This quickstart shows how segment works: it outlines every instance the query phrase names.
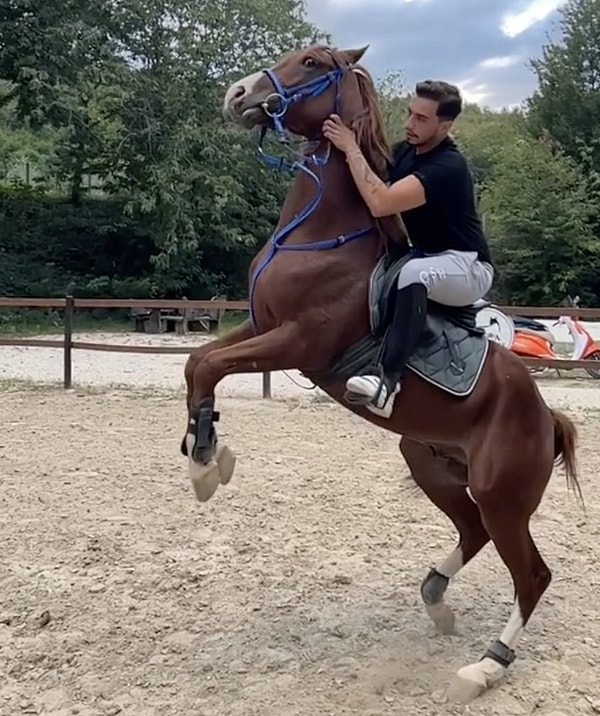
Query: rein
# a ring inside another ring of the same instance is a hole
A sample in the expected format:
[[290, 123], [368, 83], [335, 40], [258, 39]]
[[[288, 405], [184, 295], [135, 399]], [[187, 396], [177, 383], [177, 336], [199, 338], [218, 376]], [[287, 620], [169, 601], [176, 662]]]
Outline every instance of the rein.
[[[331, 143], [323, 157], [317, 157], [315, 153], [305, 155], [299, 160], [290, 161], [267, 154], [262, 147], [269, 127], [263, 127], [259, 133], [258, 152], [266, 165], [279, 171], [287, 171], [294, 174], [298, 171], [304, 172], [316, 185], [316, 193], [306, 206], [286, 225], [273, 234], [270, 239], [270, 249], [252, 276], [249, 295], [249, 305], [250, 319], [256, 334], [253, 304], [255, 288], [259, 277], [278, 251], [317, 251], [334, 249], [373, 232], [373, 225], [342, 235], [306, 244], [284, 245], [285, 238], [315, 212], [323, 196], [323, 187], [321, 178], [307, 165], [311, 164], [321, 167], [327, 164], [331, 155]], [[341, 67], [333, 57], [336, 68], [308, 82], [289, 87], [283, 85], [272, 69], [263, 70], [273, 84], [275, 91], [266, 98], [262, 106], [263, 111], [273, 120], [273, 130], [282, 144], [289, 144], [290, 140], [289, 133], [285, 125], [284, 118], [289, 106], [306, 99], [318, 97], [335, 84], [336, 89], [335, 106], [335, 113], [339, 114], [341, 106], [341, 79], [348, 68]], [[278, 106], [273, 110], [268, 106], [275, 99]]]

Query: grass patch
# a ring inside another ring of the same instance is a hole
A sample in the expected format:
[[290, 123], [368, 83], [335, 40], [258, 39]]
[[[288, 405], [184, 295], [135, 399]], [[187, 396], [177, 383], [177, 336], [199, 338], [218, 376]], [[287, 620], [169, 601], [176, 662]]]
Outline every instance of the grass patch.
[[[63, 311], [52, 309], [48, 310], [36, 309], [1, 309], [0, 314], [0, 335], [10, 336], [53, 335], [62, 335], [64, 330]], [[76, 310], [74, 314], [73, 327], [75, 332], [96, 332], [126, 332], [131, 330], [131, 324], [127, 317], [116, 313], [103, 310], [95, 312], [91, 311]]]
[[[0, 309], [0, 335], [15, 337], [38, 335], [62, 335], [64, 328], [62, 311], [56, 310], [26, 309]], [[133, 333], [133, 326], [126, 312], [115, 310], [96, 309], [90, 310], [76, 309], [74, 314], [73, 329], [75, 333], [93, 333], [97, 332], [114, 333]], [[222, 321], [220, 335], [240, 325], [247, 317], [247, 313], [242, 311], [232, 311], [226, 313]]]

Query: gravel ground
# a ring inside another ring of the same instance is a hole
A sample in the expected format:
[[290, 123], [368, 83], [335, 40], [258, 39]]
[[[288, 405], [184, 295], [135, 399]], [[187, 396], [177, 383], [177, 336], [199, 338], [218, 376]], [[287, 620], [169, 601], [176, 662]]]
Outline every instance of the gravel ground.
[[[589, 511], [585, 519], [557, 473], [533, 522], [534, 536], [555, 577], [529, 626], [508, 681], [465, 708], [445, 702], [444, 691], [456, 669], [477, 659], [504, 627], [512, 600], [511, 578], [491, 546], [453, 581], [447, 600], [457, 613], [458, 633], [449, 637], [435, 636], [420, 602], [419, 585], [427, 570], [451, 551], [456, 534], [448, 521], [409, 480], [394, 437], [302, 387], [311, 384], [295, 372], [273, 375], [273, 401], [260, 400], [261, 376], [231, 376], [220, 385], [221, 434], [239, 458], [233, 481], [206, 504], [195, 503], [179, 447], [185, 422], [182, 394], [184, 357], [75, 351], [73, 391], [31, 383], [60, 383], [62, 366], [61, 350], [0, 347], [0, 477], [0, 532], [3, 549], [0, 564], [0, 715], [73, 716], [435, 716], [442, 713], [481, 716], [589, 716], [600, 713], [596, 683], [600, 626], [595, 614], [599, 583], [591, 566], [599, 562], [600, 501], [598, 497], [600, 380], [540, 378], [540, 387], [552, 405], [566, 409], [580, 427], [581, 480]], [[79, 334], [78, 340], [138, 344], [198, 344], [198, 337]]]
[[[183, 373], [186, 355], [159, 355], [116, 353], [75, 350], [73, 354], [73, 383], [80, 386], [123, 386], [141, 388], [151, 387], [178, 390], [186, 388]], [[62, 382], [63, 368], [62, 349], [0, 346], [0, 380], [23, 380], [55, 383]], [[77, 333], [76, 341], [125, 345], [183, 345], [192, 348], [208, 341], [208, 338], [191, 335], [186, 336], [115, 333], [95, 333]], [[218, 387], [217, 395], [244, 397], [260, 397], [262, 393], [262, 374], [227, 376]], [[272, 391], [274, 397], [290, 397], [300, 394], [313, 387], [311, 383], [296, 371], [272, 374]], [[49, 338], [46, 336], [35, 336], [35, 338]]]
[[[73, 352], [73, 381], [76, 386], [116, 386], [142, 388], [160, 388], [179, 391], [185, 388], [183, 373], [186, 355], [154, 355], [100, 352], [77, 350]], [[22, 380], [38, 382], [57, 383], [62, 382], [62, 349], [54, 349], [0, 346], [0, 380]], [[553, 404], [581, 408], [600, 409], [600, 381], [589, 380], [582, 371], [563, 372], [563, 378], [558, 378], [555, 371], [538, 378], [543, 393]], [[127, 345], [183, 345], [192, 348], [206, 342], [208, 338], [191, 335], [181, 337], [171, 334], [153, 335], [118, 333], [80, 333], [75, 337], [77, 341]], [[272, 394], [275, 399], [324, 394], [296, 370], [272, 373]], [[217, 396], [256, 398], [262, 396], [262, 375], [245, 374], [228, 376], [217, 387]]]

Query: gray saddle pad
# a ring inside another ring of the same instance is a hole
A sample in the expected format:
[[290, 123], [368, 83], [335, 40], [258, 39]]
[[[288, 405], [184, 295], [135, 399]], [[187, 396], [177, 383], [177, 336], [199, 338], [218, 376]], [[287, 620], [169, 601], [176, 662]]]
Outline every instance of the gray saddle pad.
[[[466, 308], [456, 309], [430, 304], [424, 332], [416, 349], [410, 358], [407, 367], [434, 385], [456, 396], [464, 397], [471, 393], [482, 370], [490, 345], [484, 331], [474, 325], [474, 309]], [[385, 255], [376, 266], [371, 277], [369, 289], [369, 308], [372, 333], [351, 346], [325, 371], [305, 375], [316, 383], [325, 383], [335, 380], [345, 380], [351, 376], [372, 372], [378, 373], [378, 359], [389, 318], [392, 294], [396, 289], [396, 282], [399, 271], [407, 260], [407, 256], [395, 259]]]

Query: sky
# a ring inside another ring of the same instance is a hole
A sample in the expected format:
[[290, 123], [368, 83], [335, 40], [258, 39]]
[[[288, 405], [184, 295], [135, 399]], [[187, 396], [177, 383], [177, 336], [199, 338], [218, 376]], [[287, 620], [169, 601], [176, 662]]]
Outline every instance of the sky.
[[443, 79], [459, 86], [465, 99], [493, 109], [517, 106], [536, 88], [536, 79], [527, 62], [532, 58], [540, 57], [543, 44], [560, 36], [558, 24], [560, 9], [567, 0], [307, 0], [307, 18], [332, 36], [334, 45], [341, 48], [370, 46], [361, 61], [376, 79], [390, 72], [401, 72], [408, 92], [420, 79]]

